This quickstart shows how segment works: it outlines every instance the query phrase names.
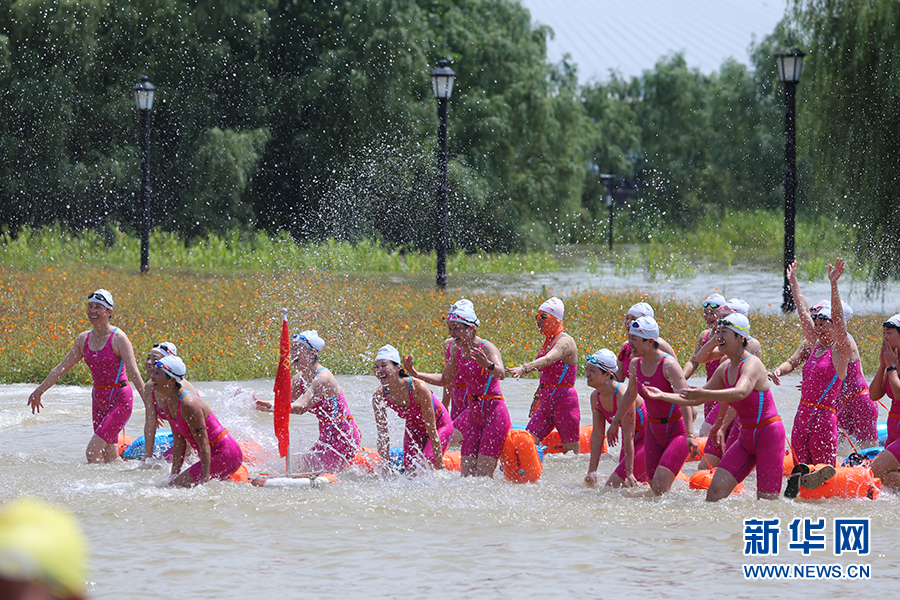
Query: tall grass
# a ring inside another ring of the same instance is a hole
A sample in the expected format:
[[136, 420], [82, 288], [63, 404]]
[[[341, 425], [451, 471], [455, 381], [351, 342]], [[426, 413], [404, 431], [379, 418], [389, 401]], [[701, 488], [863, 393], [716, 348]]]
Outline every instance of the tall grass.
[[[663, 276], [667, 278], [693, 276], [698, 270], [728, 268], [746, 265], [780, 270], [784, 252], [784, 224], [781, 212], [758, 209], [719, 214], [712, 212], [704, 213], [692, 228], [680, 228], [669, 225], [640, 233], [647, 228], [632, 222], [628, 214], [619, 214], [615, 224], [619, 242], [618, 249], [611, 255], [605, 250], [600, 250], [597, 260], [614, 261], [618, 275], [627, 275], [641, 271], [652, 277]], [[841, 256], [847, 261], [849, 271], [856, 277], [864, 278], [869, 271], [855, 259], [852, 248], [854, 236], [851, 228], [823, 218], [797, 220], [795, 246], [801, 276], [811, 279], [822, 278], [835, 257]]]
[[[285, 231], [272, 238], [263, 232], [246, 233], [235, 229], [219, 235], [213, 233], [189, 242], [172, 233], [154, 230], [149, 239], [150, 260], [151, 268], [175, 268], [184, 270], [228, 272], [249, 271], [275, 272], [289, 270], [359, 274], [372, 273], [434, 273], [436, 269], [435, 253], [406, 252], [400, 249], [387, 249], [376, 242], [364, 240], [354, 243], [330, 239], [321, 243], [298, 245]], [[19, 268], [34, 269], [49, 265], [103, 265], [110, 268], [135, 268], [139, 265], [140, 239], [111, 226], [101, 232], [90, 230], [75, 234], [56, 225], [37, 229], [25, 227], [14, 237], [7, 230], [0, 234], [0, 264]], [[486, 273], [558, 270], [560, 264], [555, 257], [545, 252], [504, 254], [475, 254], [453, 253], [448, 256], [447, 267], [449, 273]]]
[[[117, 305], [112, 321], [129, 335], [140, 362], [153, 343], [169, 340], [177, 344], [189, 370], [189, 377], [198, 380], [238, 380], [273, 377], [276, 370], [281, 307], [288, 307], [292, 331], [316, 327], [326, 341], [321, 361], [339, 374], [369, 374], [376, 349], [390, 342], [404, 353], [413, 354], [423, 370], [439, 370], [442, 364], [441, 343], [448, 333], [442, 316], [457, 296], [392, 282], [385, 278], [301, 271], [227, 273], [160, 268], [143, 277], [132, 268], [118, 269], [81, 264], [49, 265], [32, 269], [0, 267], [0, 383], [39, 382], [64, 356], [79, 332], [89, 327], [85, 312], [86, 294], [101, 286], [112, 291]], [[534, 312], [544, 297], [478, 293], [471, 297], [482, 322], [479, 333], [499, 346], [506, 365], [516, 365], [532, 359], [543, 341], [534, 324]], [[648, 298], [636, 294], [597, 290], [570, 294], [550, 289], [566, 302], [566, 329], [575, 338], [582, 356], [604, 347], [616, 350], [625, 340], [621, 317], [631, 304]], [[703, 325], [697, 307], [652, 298], [663, 335], [685, 362]], [[754, 315], [751, 321], [753, 333], [762, 343], [766, 364], [773, 367], [791, 353], [802, 335], [796, 319], [773, 315]], [[858, 341], [867, 373], [877, 366], [883, 316], [869, 316], [852, 320], [849, 327]], [[82, 364], [65, 377], [63, 383], [88, 384], [90, 375]]]

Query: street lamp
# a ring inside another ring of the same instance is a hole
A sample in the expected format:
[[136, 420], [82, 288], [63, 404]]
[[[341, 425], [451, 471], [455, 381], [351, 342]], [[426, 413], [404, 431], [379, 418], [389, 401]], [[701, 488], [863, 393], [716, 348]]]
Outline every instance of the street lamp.
[[141, 144], [142, 154], [141, 165], [142, 179], [141, 192], [142, 204], [141, 227], [141, 244], [140, 271], [143, 275], [149, 272], [149, 240], [150, 218], [150, 120], [149, 116], [152, 109], [155, 91], [155, 86], [149, 81], [147, 76], [142, 76], [140, 81], [134, 88], [136, 105], [141, 115]]
[[439, 176], [437, 206], [436, 250], [437, 260], [436, 286], [442, 292], [446, 287], [446, 269], [448, 202], [447, 167], [447, 114], [449, 101], [451, 97], [456, 73], [450, 68], [447, 59], [442, 59], [435, 70], [431, 74], [434, 97], [438, 100], [438, 114], [440, 121], [438, 158]]
[[605, 203], [609, 210], [609, 238], [608, 242], [609, 246], [609, 251], [612, 252], [613, 248], [613, 232], [614, 210], [615, 203], [614, 192], [614, 188], [618, 186], [620, 179], [618, 176], [610, 174], [602, 174], [599, 181], [607, 186], [607, 195], [605, 199]]
[[[801, 76], [802, 64], [805, 52], [791, 45], [790, 39], [785, 42], [789, 47], [782, 49], [774, 54], [778, 69], [778, 77], [785, 90], [785, 128], [786, 142], [785, 146], [784, 213], [785, 228], [784, 239], [784, 273], [795, 258], [795, 218], [796, 206], [795, 202], [797, 182], [796, 175], [796, 149], [795, 100], [796, 88]], [[786, 273], [783, 282], [783, 294], [782, 311], [786, 313], [796, 310]]]

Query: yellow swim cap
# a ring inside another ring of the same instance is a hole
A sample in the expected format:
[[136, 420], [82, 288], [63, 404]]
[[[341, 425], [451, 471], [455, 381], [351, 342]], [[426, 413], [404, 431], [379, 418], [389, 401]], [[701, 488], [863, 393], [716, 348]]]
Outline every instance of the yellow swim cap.
[[0, 576], [11, 580], [36, 582], [44, 585], [60, 598], [70, 598], [83, 594], [85, 589], [86, 542], [81, 529], [72, 513], [61, 507], [51, 506], [30, 498], [21, 498], [9, 503], [0, 510]]

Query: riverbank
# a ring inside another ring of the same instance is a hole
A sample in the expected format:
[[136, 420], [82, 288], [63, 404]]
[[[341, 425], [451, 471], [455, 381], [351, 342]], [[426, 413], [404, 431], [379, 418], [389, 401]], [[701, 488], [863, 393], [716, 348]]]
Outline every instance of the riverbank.
[[[145, 277], [127, 270], [74, 266], [33, 269], [0, 268], [0, 285], [4, 291], [0, 303], [0, 383], [38, 382], [65, 356], [78, 333], [88, 327], [85, 311], [86, 294], [100, 287], [111, 290], [117, 303], [112, 322], [128, 334], [140, 359], [153, 344], [166, 340], [176, 343], [193, 379], [240, 380], [275, 377], [281, 308], [288, 308], [292, 331], [316, 328], [327, 342], [322, 359], [336, 373], [354, 375], [369, 373], [376, 349], [387, 342], [414, 356], [424, 370], [439, 370], [442, 360], [440, 345], [447, 335], [443, 317], [449, 304], [463, 296], [471, 297], [481, 320], [480, 335], [498, 345], [508, 366], [532, 360], [542, 341], [534, 326], [533, 313], [545, 296], [558, 295], [566, 304], [566, 329], [577, 340], [582, 356], [603, 347], [616, 349], [625, 341], [621, 317], [634, 302], [645, 300], [654, 305], [663, 335], [685, 362], [702, 327], [698, 304], [634, 289], [572, 289], [550, 285], [516, 294], [477, 283], [440, 293], [400, 276], [361, 276], [308, 272], [214, 274], [158, 268]], [[751, 316], [752, 334], [762, 342], [764, 362], [771, 365], [789, 355], [800, 340], [801, 332], [796, 317], [756, 310]], [[882, 322], [890, 313], [855, 316], [849, 326], [860, 347], [866, 374], [877, 367]], [[82, 363], [63, 379], [62, 383], [83, 385], [89, 382], [88, 370]], [[727, 295], [742, 296], [742, 289], [726, 289]]]

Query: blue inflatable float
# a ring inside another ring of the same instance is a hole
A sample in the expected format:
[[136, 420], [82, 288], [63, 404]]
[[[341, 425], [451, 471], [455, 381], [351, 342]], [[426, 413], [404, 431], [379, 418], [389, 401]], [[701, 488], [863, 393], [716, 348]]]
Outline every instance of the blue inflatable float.
[[[171, 448], [174, 444], [172, 432], [167, 430], [156, 431], [153, 458], [162, 458], [164, 452]], [[145, 451], [144, 436], [140, 436], [131, 443], [122, 454], [122, 459], [143, 459]]]

